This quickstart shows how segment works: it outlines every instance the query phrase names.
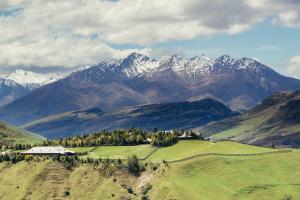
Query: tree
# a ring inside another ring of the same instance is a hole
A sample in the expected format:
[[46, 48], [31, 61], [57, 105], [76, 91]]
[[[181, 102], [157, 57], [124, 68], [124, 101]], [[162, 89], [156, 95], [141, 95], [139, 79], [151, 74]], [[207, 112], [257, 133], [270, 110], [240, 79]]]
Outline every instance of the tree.
[[140, 171], [141, 171], [141, 167], [138, 159], [136, 155], [131, 155], [133, 156], [129, 156], [127, 160], [128, 171], [132, 174], [136, 176], [139, 175]]

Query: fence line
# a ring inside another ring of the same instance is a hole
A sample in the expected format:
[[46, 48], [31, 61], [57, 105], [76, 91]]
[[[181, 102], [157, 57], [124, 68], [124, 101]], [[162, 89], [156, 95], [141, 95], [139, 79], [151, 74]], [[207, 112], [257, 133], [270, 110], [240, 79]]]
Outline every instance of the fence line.
[[143, 158], [138, 159], [142, 161], [147, 159], [159, 149], [160, 148], [156, 148], [147, 155]]
[[238, 157], [242, 157], [264, 155], [270, 154], [285, 153], [292, 152], [292, 150], [278, 150], [280, 151], [263, 152], [259, 153], [241, 154], [231, 154], [213, 153], [206, 153], [198, 154], [191, 156], [180, 159], [167, 161], [169, 163], [176, 163], [185, 161], [193, 159], [198, 157], [213, 156], [225, 156]]

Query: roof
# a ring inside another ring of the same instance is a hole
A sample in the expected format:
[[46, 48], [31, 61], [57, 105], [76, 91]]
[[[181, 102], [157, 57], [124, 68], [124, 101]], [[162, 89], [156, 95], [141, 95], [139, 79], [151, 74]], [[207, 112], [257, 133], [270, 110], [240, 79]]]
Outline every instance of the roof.
[[68, 150], [65, 148], [61, 146], [42, 146], [40, 147], [34, 147], [28, 150], [28, 151], [23, 152], [21, 153], [28, 154], [58, 154], [75, 153], [72, 151]]
[[8, 151], [1, 152], [0, 155], [5, 155], [10, 153], [12, 151], [10, 150], [6, 150]]

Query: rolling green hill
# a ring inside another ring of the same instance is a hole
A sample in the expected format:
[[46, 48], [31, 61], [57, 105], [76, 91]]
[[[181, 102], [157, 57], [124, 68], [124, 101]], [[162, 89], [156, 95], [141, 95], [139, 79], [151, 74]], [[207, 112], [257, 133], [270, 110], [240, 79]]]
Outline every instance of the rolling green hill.
[[[0, 199], [13, 199], [17, 200], [40, 199], [79, 199], [83, 200], [104, 199], [141, 199], [141, 193], [146, 185], [151, 185], [148, 195], [148, 199], [170, 199], [239, 200], [244, 199], [253, 200], [258, 199], [265, 200], [274, 199], [283, 200], [300, 198], [300, 173], [299, 169], [300, 161], [300, 152], [296, 150], [282, 153], [258, 155], [254, 154], [279, 150], [245, 145], [232, 142], [220, 142], [216, 143], [199, 141], [182, 141], [170, 147], [161, 148], [154, 152], [144, 163], [148, 163], [146, 170], [138, 177], [133, 176], [120, 169], [111, 176], [104, 175], [105, 171], [101, 167], [90, 164], [82, 164], [68, 171], [60, 162], [50, 160], [35, 162], [20, 162], [16, 164], [0, 163]], [[165, 159], [170, 160], [179, 159], [201, 153], [246, 154], [242, 156], [214, 155], [198, 157], [189, 160], [166, 165], [160, 162], [156, 170], [150, 170], [151, 162], [158, 161]], [[107, 146], [106, 151], [112, 150], [111, 156], [123, 154], [128, 155], [127, 150], [133, 147], [122, 147], [123, 151], [116, 151], [114, 147]], [[75, 150], [79, 151], [84, 149], [76, 148]], [[132, 192], [127, 189], [131, 188]]]
[[300, 91], [295, 92], [284, 92], [275, 94], [266, 99], [260, 104], [242, 115], [227, 119], [218, 122], [212, 123], [200, 128], [200, 133], [207, 137], [214, 139], [228, 139], [250, 144], [253, 144], [261, 146], [270, 146], [273, 144], [281, 146], [297, 147], [300, 146]]
[[41, 143], [45, 138], [37, 134], [23, 130], [21, 129], [0, 121], [0, 145], [3, 144], [7, 145], [15, 143], [24, 144], [30, 144]]

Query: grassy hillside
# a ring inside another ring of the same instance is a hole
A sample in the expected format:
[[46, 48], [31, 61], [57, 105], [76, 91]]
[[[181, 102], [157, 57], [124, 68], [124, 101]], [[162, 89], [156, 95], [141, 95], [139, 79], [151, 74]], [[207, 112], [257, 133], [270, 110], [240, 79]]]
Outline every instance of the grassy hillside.
[[90, 157], [94, 159], [105, 158], [118, 159], [118, 158], [122, 159], [126, 159], [127, 157], [131, 155], [135, 155], [141, 158], [145, 157], [147, 155], [152, 152], [156, 148], [149, 146], [151, 145], [139, 145], [135, 146], [106, 146], [92, 147], [88, 147], [68, 148], [76, 152], [83, 152], [87, 151], [89, 153], [83, 157]]
[[229, 142], [225, 141], [216, 143], [204, 141], [197, 141], [179, 141], [178, 144], [169, 147], [159, 148], [155, 153], [151, 155], [148, 159], [152, 161], [156, 161], [167, 160], [167, 161], [180, 159], [182, 158], [199, 154], [212, 153], [235, 154], [246, 154], [266, 152], [276, 151], [275, 149], [258, 147], [247, 145], [242, 144], [234, 142]]
[[71, 150], [77, 152], [88, 152], [88, 154], [83, 156], [84, 158], [89, 157], [96, 159], [103, 158], [118, 159], [116, 158], [126, 159], [130, 155], [137, 155], [138, 158], [143, 158], [150, 154], [151, 154], [147, 159], [147, 161], [153, 161], [157, 162], [165, 160], [168, 161], [184, 158], [190, 156], [201, 154], [210, 153], [237, 154], [246, 154], [267, 152], [278, 151], [278, 149], [267, 148], [259, 147], [232, 142], [228, 141], [218, 142], [217, 143], [198, 140], [183, 140], [174, 145], [167, 147], [155, 148], [150, 145], [124, 146], [110, 146], [88, 147], [82, 147], [68, 148]]
[[152, 183], [154, 186], [150, 193], [151, 199], [191, 199], [216, 200], [220, 199], [225, 200], [239, 200], [243, 199], [254, 200], [254, 199], [267, 200], [271, 199], [286, 200], [289, 195], [293, 199], [300, 199], [300, 173], [297, 165], [300, 165], [299, 153], [287, 153], [287, 154], [246, 157], [204, 157], [172, 165], [163, 176], [155, 178]]
[[32, 133], [21, 129], [0, 121], [0, 144], [4, 144], [6, 145], [15, 143], [26, 144], [30, 144], [41, 143], [45, 138], [37, 134]]
[[239, 116], [212, 123], [200, 128], [200, 132], [205, 136], [215, 139], [229, 139], [245, 143], [263, 146], [270, 146], [273, 144], [281, 146], [285, 146], [296, 147], [300, 146], [300, 91], [296, 92], [286, 92], [278, 93], [266, 99], [259, 105], [247, 112]]
[[[55, 161], [25, 162], [14, 164], [0, 163], [0, 189], [1, 199], [37, 199], [80, 199], [84, 200], [101, 199], [141, 199], [141, 188], [149, 184], [153, 186], [148, 193], [149, 199], [188, 199], [221, 200], [260, 199], [265, 200], [270, 199], [287, 200], [287, 196], [293, 199], [300, 199], [300, 151], [295, 150], [285, 153], [248, 156], [214, 156], [200, 157], [186, 161], [175, 163], [168, 166], [161, 164], [156, 171], [149, 168], [137, 178], [121, 170], [108, 177], [102, 173], [106, 172], [99, 166], [94, 166], [90, 164], [83, 164], [70, 170], [66, 169], [62, 164]], [[274, 149], [263, 148], [240, 144], [232, 142], [223, 142], [217, 143], [198, 141], [183, 141], [173, 146], [159, 149], [152, 154], [147, 162], [166, 159], [171, 160], [178, 159], [196, 154], [209, 152], [232, 153], [240, 154], [268, 152]], [[103, 152], [112, 149], [111, 157], [117, 155], [125, 156], [131, 147], [123, 147], [122, 152], [113, 147], [104, 147]], [[129, 193], [123, 186], [126, 185], [132, 188], [133, 194]], [[136, 148], [147, 148], [142, 145]]]

